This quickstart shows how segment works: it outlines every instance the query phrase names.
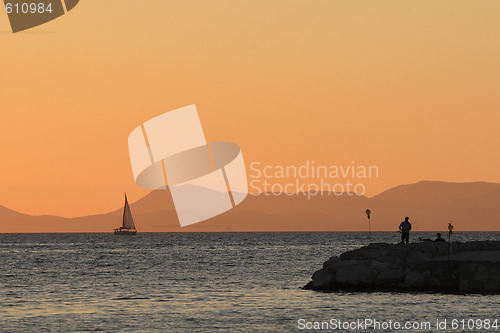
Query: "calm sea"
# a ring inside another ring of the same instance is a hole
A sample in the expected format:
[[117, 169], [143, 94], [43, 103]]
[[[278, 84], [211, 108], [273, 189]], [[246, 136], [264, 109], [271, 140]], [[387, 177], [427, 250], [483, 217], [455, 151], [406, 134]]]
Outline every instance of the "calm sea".
[[[115, 236], [110, 234], [0, 234], [0, 331], [69, 332], [104, 331], [139, 332], [282, 332], [299, 331], [299, 320], [303, 319], [302, 323], [335, 319], [348, 322], [357, 320], [372, 319], [382, 322], [429, 322], [433, 325], [431, 331], [437, 331], [436, 320], [446, 321], [451, 332], [451, 320], [500, 319], [500, 295], [453, 295], [430, 293], [320, 293], [300, 289], [328, 257], [368, 244], [367, 234], [347, 233], [140, 233], [135, 236]], [[457, 233], [452, 234], [455, 240], [467, 240], [500, 239], [500, 233]], [[372, 233], [372, 241], [396, 243], [399, 239], [399, 233]], [[412, 237], [415, 242], [418, 236], [433, 237], [433, 233], [413, 232]], [[466, 327], [453, 332], [476, 332]]]

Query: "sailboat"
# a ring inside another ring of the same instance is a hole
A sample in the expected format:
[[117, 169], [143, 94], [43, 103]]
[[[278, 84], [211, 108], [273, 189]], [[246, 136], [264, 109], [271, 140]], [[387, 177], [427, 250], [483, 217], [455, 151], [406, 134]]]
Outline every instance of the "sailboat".
[[122, 226], [116, 229], [114, 229], [114, 234], [117, 235], [135, 235], [137, 232], [130, 209], [127, 198], [126, 193], [125, 196], [125, 200], [123, 216]]

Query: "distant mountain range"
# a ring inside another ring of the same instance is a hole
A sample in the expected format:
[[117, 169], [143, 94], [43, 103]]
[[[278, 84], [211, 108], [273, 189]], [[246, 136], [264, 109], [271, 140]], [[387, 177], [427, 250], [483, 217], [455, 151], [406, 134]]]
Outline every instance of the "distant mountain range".
[[[415, 184], [397, 186], [371, 198], [345, 194], [340, 197], [328, 192], [314, 196], [309, 201], [307, 195], [301, 194], [291, 196], [283, 195], [277, 196], [270, 194], [250, 195], [237, 207], [219, 216], [184, 228], [180, 227], [169, 191], [161, 190], [154, 191], [130, 205], [138, 232], [169, 231], [189, 232], [194, 231], [365, 231], [368, 227], [365, 211], [368, 207], [372, 212], [371, 227], [373, 231], [395, 231], [405, 216], [409, 216], [414, 225], [414, 230], [427, 231], [446, 231], [448, 222], [453, 221], [456, 231], [500, 231], [500, 184], [483, 182], [465, 183], [455, 183], [423, 181]], [[0, 232], [110, 232], [121, 224], [122, 207], [110, 213], [72, 218], [65, 218], [57, 216], [29, 216], [0, 206]]]

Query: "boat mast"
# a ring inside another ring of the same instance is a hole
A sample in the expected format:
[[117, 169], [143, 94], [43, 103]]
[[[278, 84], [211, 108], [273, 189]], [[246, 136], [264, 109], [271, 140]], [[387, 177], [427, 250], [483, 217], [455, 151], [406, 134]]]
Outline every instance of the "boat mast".
[[125, 228], [125, 218], [127, 203], [127, 197], [125, 192], [124, 191], [125, 199], [124, 208], [122, 218], [122, 228]]

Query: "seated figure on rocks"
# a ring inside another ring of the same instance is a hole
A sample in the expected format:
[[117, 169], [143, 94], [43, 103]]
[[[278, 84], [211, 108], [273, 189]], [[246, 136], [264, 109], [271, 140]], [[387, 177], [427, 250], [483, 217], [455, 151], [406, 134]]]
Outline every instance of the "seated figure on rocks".
[[404, 221], [400, 224], [399, 229], [401, 231], [402, 235], [402, 239], [401, 243], [405, 243], [408, 244], [409, 242], [409, 235], [411, 228], [412, 230], [411, 224], [409, 221], [409, 217], [405, 217], [405, 221]]
[[440, 233], [437, 233], [437, 239], [436, 237], [435, 242], [445, 242], [447, 241], [443, 238], [442, 238]]

